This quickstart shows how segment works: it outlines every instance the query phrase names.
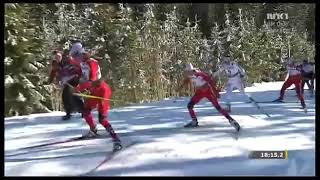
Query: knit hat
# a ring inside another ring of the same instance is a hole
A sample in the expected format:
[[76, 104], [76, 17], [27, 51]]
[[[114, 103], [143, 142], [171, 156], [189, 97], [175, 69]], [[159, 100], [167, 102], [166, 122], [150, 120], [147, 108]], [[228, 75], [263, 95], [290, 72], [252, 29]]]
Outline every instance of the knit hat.
[[84, 53], [85, 52], [83, 46], [82, 48], [82, 44], [79, 42], [77, 42], [73, 44], [71, 50], [70, 51], [70, 55], [79, 54]]

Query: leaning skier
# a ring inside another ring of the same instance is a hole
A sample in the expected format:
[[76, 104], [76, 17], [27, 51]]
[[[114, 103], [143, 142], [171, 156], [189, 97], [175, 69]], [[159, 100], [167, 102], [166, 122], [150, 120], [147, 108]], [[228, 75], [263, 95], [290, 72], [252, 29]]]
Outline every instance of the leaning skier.
[[62, 117], [63, 120], [67, 120], [71, 119], [71, 113], [77, 111], [77, 112], [81, 112], [82, 111], [83, 103], [80, 98], [72, 95], [70, 86], [74, 87], [78, 85], [79, 80], [81, 76], [81, 68], [79, 64], [73, 59], [70, 57], [63, 57], [63, 53], [60, 51], [55, 51], [54, 53], [55, 57], [54, 62], [53, 60], [51, 70], [50, 72], [49, 83], [51, 83], [56, 79], [62, 87], [62, 100], [66, 115]]
[[302, 78], [300, 70], [295, 64], [293, 60], [290, 57], [287, 62], [288, 79], [285, 81], [280, 91], [280, 97], [277, 99], [273, 101], [276, 102], [283, 102], [284, 94], [285, 94], [285, 90], [293, 84], [295, 85], [296, 92], [299, 99], [301, 103], [301, 105], [305, 112], [307, 112], [307, 110], [303, 95], [301, 91], [301, 86]]
[[106, 130], [111, 136], [114, 144], [113, 149], [115, 151], [122, 149], [121, 142], [118, 136], [114, 131], [111, 125], [108, 120], [108, 113], [110, 108], [109, 99], [111, 97], [112, 91], [111, 89], [105, 81], [100, 79], [101, 80], [89, 81], [88, 81], [79, 85], [75, 88], [75, 92], [85, 92], [90, 95], [102, 98], [104, 98], [105, 99], [89, 98], [85, 99], [84, 109], [83, 112], [83, 116], [90, 128], [89, 133], [84, 136], [93, 137], [97, 135], [97, 129], [91, 111], [97, 107], [98, 111], [98, 118], [101, 125], [103, 125]]
[[224, 72], [227, 74], [228, 78], [227, 84], [226, 101], [227, 106], [226, 111], [231, 112], [231, 102], [230, 104], [232, 92], [234, 89], [238, 89], [242, 95], [246, 95], [244, 90], [245, 86], [244, 82], [244, 78], [246, 74], [243, 68], [235, 62], [233, 61], [231, 61], [230, 57], [224, 57], [223, 60], [222, 66], [219, 70], [214, 73], [213, 72], [213, 77], [219, 76], [220, 74]]
[[200, 71], [196, 71], [193, 67], [191, 63], [190, 63], [186, 65], [185, 74], [185, 78], [183, 82], [178, 89], [178, 92], [185, 85], [191, 81], [193, 84], [196, 90], [194, 96], [193, 96], [188, 104], [188, 110], [190, 115], [192, 119], [193, 120], [184, 126], [185, 127], [194, 127], [198, 126], [198, 121], [195, 113], [193, 109], [194, 105], [195, 105], [204, 97], [208, 99], [218, 111], [228, 119], [230, 124], [238, 131], [240, 130], [240, 126], [237, 121], [236, 121], [223, 109], [221, 107], [218, 102], [217, 97], [217, 92], [213, 92], [216, 87], [212, 87], [212, 83], [210, 78], [207, 74]]

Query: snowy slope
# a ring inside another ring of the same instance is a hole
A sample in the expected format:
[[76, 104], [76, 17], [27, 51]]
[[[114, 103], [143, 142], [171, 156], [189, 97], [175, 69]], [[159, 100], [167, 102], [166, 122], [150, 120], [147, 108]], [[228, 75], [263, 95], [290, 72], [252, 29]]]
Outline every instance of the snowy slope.
[[[59, 176], [63, 175], [124, 176], [135, 176], [139, 175], [154, 176], [166, 176], [170, 175], [179, 176], [202, 176], [273, 175], [287, 175], [291, 176], [302, 175], [315, 176], [315, 98], [308, 95], [306, 90], [306, 101], [309, 111], [305, 114], [300, 107], [294, 91], [287, 90], [285, 99], [286, 103], [279, 104], [271, 103], [263, 103], [259, 104], [271, 117], [264, 115], [252, 103], [247, 103], [247, 98], [236, 93], [234, 97], [231, 116], [239, 122], [243, 129], [238, 140], [233, 139], [234, 129], [229, 125], [228, 121], [215, 110], [207, 100], [203, 100], [196, 107], [200, 127], [191, 129], [180, 128], [191, 119], [186, 108], [189, 97], [152, 103], [113, 109], [110, 114], [110, 122], [125, 144], [134, 141], [138, 143], [124, 150], [110, 160], [93, 170], [100, 163], [109, 156], [112, 146], [110, 137], [61, 144], [31, 149], [21, 149], [21, 148], [49, 142], [62, 140], [78, 136], [86, 132], [88, 128], [80, 114], [76, 114], [72, 120], [64, 122], [59, 119], [64, 113], [60, 112], [5, 118], [5, 176]], [[257, 101], [269, 101], [277, 98], [283, 82], [256, 84], [245, 89]], [[289, 160], [257, 160], [249, 159], [248, 155], [251, 150], [289, 150]], [[106, 134], [101, 125], [98, 125], [100, 134]], [[221, 104], [224, 105], [224, 93], [222, 93]]]

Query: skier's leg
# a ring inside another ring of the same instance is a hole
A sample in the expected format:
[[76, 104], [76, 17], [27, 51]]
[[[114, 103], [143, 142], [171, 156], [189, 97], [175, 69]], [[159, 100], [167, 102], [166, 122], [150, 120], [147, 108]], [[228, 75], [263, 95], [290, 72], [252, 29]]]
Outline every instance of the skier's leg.
[[245, 90], [243, 83], [239, 83], [237, 86], [237, 89], [239, 89], [241, 95], [246, 97], [247, 99], [247, 101], [251, 101], [249, 96], [250, 95], [246, 93]]
[[192, 97], [187, 106], [189, 113], [192, 119], [192, 120], [197, 121], [196, 112], [195, 114], [193, 107], [194, 109], [194, 105], [196, 105], [203, 97], [204, 96], [200, 93], [202, 92], [196, 91], [195, 95]]
[[301, 86], [300, 88], [301, 83], [301, 79], [299, 78], [295, 78], [297, 79], [294, 79], [295, 88], [296, 88], [297, 95], [300, 101], [303, 108], [304, 108], [306, 107], [303, 95], [301, 92]]
[[76, 112], [82, 113], [84, 109], [84, 101], [81, 97], [77, 96], [73, 96], [74, 108], [78, 111]]
[[311, 78], [311, 82], [312, 92], [314, 90], [314, 86], [315, 74], [313, 72]]
[[227, 111], [229, 111], [230, 113], [231, 109], [231, 100], [232, 92], [234, 87], [233, 83], [229, 80], [227, 84], [226, 97]]
[[71, 105], [72, 107], [71, 102], [70, 87], [68, 86], [64, 86], [62, 94], [62, 98], [64, 109], [66, 113], [66, 116], [63, 117], [63, 120], [67, 120], [71, 118], [72, 109]]
[[311, 91], [311, 96], [313, 96], [314, 92], [314, 75], [313, 73], [311, 80], [310, 79], [311, 83], [310, 81], [311, 88], [310, 93]]
[[304, 94], [304, 88], [306, 81], [308, 86], [308, 80], [303, 79], [301, 83], [301, 93]]
[[[312, 85], [313, 80], [312, 82], [313, 77], [313, 73], [308, 73], [305, 78], [307, 78], [303, 80], [307, 83], [307, 85], [312, 96], [313, 94], [313, 83]], [[303, 95], [303, 92], [302, 93]]]
[[282, 87], [280, 91], [280, 95], [279, 100], [283, 100], [284, 94], [285, 94], [285, 90], [293, 84], [292, 79], [290, 76], [285, 82]]
[[89, 125], [90, 129], [89, 134], [94, 135], [97, 133], [96, 125], [94, 121], [93, 117], [91, 113], [91, 110], [95, 107], [91, 106], [92, 104], [92, 103], [90, 100], [88, 102], [87, 100], [83, 111], [83, 116], [87, 124]]
[[108, 101], [107, 100], [103, 100], [99, 102], [98, 110], [99, 114], [99, 121], [101, 125], [103, 125], [114, 141], [119, 141], [119, 139], [117, 135], [114, 131], [110, 123], [109, 122], [108, 117], [110, 106]]
[[188, 110], [190, 115], [192, 119], [192, 121], [186, 124], [184, 127], [194, 127], [198, 126], [198, 123], [196, 115], [193, 108], [194, 108], [194, 105], [198, 103], [203, 97], [203, 96], [202, 92], [196, 91], [195, 95], [193, 96], [189, 102], [187, 108], [188, 106]]
[[230, 124], [238, 131], [240, 130], [240, 125], [229, 115], [227, 111], [226, 111], [222, 108], [221, 107], [218, 102], [216, 98], [215, 99], [213, 95], [211, 94], [213, 93], [208, 93], [206, 97], [213, 105], [220, 113], [228, 119]]
[[211, 94], [211, 93], [206, 96], [206, 97], [219, 112], [228, 119], [231, 118], [228, 113], [227, 111], [222, 108], [221, 107], [216, 98], [214, 98]]

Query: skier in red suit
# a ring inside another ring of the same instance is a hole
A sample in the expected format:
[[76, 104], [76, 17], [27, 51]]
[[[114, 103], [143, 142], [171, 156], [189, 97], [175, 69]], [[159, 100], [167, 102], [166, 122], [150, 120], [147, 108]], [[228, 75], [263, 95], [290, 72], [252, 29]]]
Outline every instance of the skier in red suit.
[[280, 91], [280, 97], [274, 101], [277, 102], [283, 102], [284, 94], [285, 94], [285, 90], [293, 84], [295, 85], [296, 91], [296, 92], [301, 103], [301, 105], [305, 112], [307, 112], [307, 110], [303, 95], [301, 91], [301, 84], [302, 80], [301, 69], [295, 65], [294, 61], [290, 58], [289, 58], [287, 63], [288, 77], [288, 78], [284, 83]]
[[221, 107], [218, 102], [218, 98], [217, 94], [219, 94], [217, 91], [215, 86], [211, 86], [215, 84], [211, 82], [212, 80], [209, 75], [200, 71], [196, 71], [193, 67], [192, 64], [188, 63], [186, 67], [186, 76], [183, 82], [183, 84], [179, 87], [178, 91], [187, 83], [191, 81], [196, 89], [194, 96], [191, 99], [187, 106], [189, 111], [189, 113], [192, 119], [193, 120], [184, 126], [187, 127], [194, 127], [198, 126], [198, 121], [195, 113], [193, 109], [194, 105], [198, 103], [202, 98], [207, 98], [219, 112], [223, 115], [228, 119], [230, 124], [238, 131], [240, 130], [240, 126], [237, 121], [236, 121], [223, 109]]

